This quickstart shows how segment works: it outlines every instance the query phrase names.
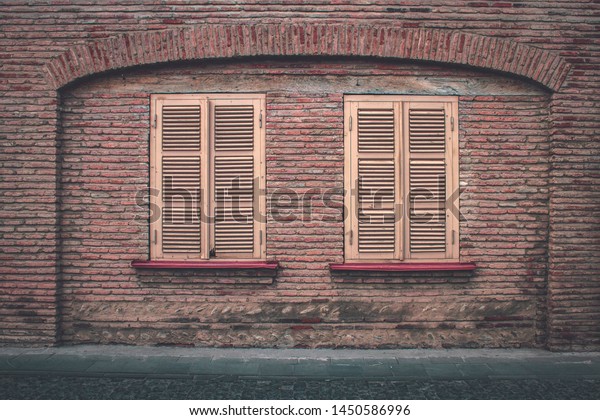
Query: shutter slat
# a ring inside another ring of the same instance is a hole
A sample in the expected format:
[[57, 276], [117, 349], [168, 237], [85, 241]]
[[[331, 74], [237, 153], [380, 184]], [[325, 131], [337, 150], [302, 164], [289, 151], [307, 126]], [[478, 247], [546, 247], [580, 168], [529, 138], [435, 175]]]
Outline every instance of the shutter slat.
[[411, 153], [426, 152], [430, 152], [445, 153], [445, 136], [446, 132], [445, 123], [445, 112], [443, 108], [431, 109], [426, 110], [420, 109], [409, 109], [409, 148]]
[[364, 212], [359, 215], [358, 226], [359, 234], [358, 249], [359, 253], [371, 253], [394, 252], [396, 239], [395, 232], [394, 216], [393, 213], [384, 218], [377, 215], [371, 215]]
[[191, 105], [187, 106], [168, 105], [164, 105], [162, 109], [162, 150], [167, 151], [200, 150], [200, 129], [201, 123], [200, 106]]
[[160, 184], [162, 204], [162, 216], [160, 224], [161, 236], [161, 258], [199, 258], [201, 249], [200, 198], [201, 178], [201, 107], [199, 103], [190, 101], [186, 104], [170, 102], [172, 100], [164, 100], [159, 110], [161, 123], [158, 135], [160, 145], [158, 163], [161, 175]]
[[162, 222], [162, 249], [164, 253], [200, 253], [201, 231], [199, 214], [200, 182], [200, 157], [188, 156], [181, 157], [177, 156], [162, 156], [162, 176], [163, 213]]
[[396, 136], [397, 125], [395, 109], [392, 104], [379, 104], [359, 103], [355, 111], [357, 124], [355, 147], [352, 151], [352, 156], [358, 188], [356, 230], [356, 237], [355, 254], [358, 259], [390, 259], [397, 258], [398, 245], [397, 222], [394, 209], [399, 179], [398, 172]]
[[417, 109], [409, 107], [408, 114], [409, 180], [409, 200], [410, 206], [409, 219], [409, 237], [410, 253], [417, 254], [438, 255], [443, 258], [446, 248], [446, 216], [445, 211], [446, 189], [446, 162], [445, 158], [446, 144], [446, 120], [444, 108]]
[[253, 202], [255, 198], [254, 186], [255, 168], [255, 159], [253, 153], [255, 146], [255, 114], [254, 105], [214, 105], [214, 145], [215, 155], [213, 159], [213, 176], [215, 212], [214, 239], [214, 248], [217, 257], [223, 254], [234, 254], [243, 257], [252, 257], [255, 249], [255, 227]]
[[393, 153], [395, 148], [394, 132], [395, 128], [394, 123], [394, 111], [392, 108], [388, 109], [361, 109], [358, 110], [358, 152], [386, 152]]
[[366, 204], [393, 203], [395, 198], [394, 189], [395, 191], [395, 167], [394, 160], [382, 159], [359, 159], [358, 163], [359, 187], [359, 202]]
[[214, 147], [216, 151], [233, 150], [245, 150], [252, 151], [254, 146], [254, 109], [253, 105], [236, 106], [226, 105], [217, 105], [214, 109]]

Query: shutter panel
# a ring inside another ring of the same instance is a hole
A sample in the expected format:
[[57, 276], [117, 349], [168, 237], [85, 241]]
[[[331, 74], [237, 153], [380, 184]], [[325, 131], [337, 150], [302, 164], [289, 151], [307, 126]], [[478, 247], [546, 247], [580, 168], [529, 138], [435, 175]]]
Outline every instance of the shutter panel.
[[350, 232], [346, 254], [353, 260], [390, 260], [399, 259], [401, 255], [401, 237], [399, 217], [397, 204], [400, 200], [400, 183], [398, 138], [399, 130], [399, 109], [393, 102], [350, 102], [347, 111], [352, 120], [349, 133], [350, 143], [347, 147], [350, 154], [350, 173], [346, 175], [351, 184], [346, 187], [352, 190], [349, 226]]
[[452, 247], [449, 241], [451, 234], [451, 223], [447, 214], [446, 201], [452, 182], [448, 170], [451, 165], [450, 157], [452, 150], [452, 133], [450, 129], [450, 121], [452, 108], [450, 103], [420, 102], [407, 102], [404, 109], [405, 119], [404, 146], [408, 152], [406, 157], [408, 170], [407, 184], [409, 199], [407, 250], [407, 257], [411, 259], [445, 259], [452, 255]]
[[214, 213], [214, 228], [212, 242], [211, 256], [219, 258], [249, 259], [261, 257], [261, 227], [257, 221], [261, 211], [259, 203], [258, 188], [262, 171], [261, 167], [262, 131], [259, 120], [261, 109], [261, 100], [241, 99], [233, 100], [219, 99], [211, 101], [212, 135], [212, 186], [212, 206]]
[[201, 259], [202, 247], [200, 215], [201, 195], [201, 153], [203, 138], [202, 121], [203, 103], [195, 99], [167, 98], [153, 100], [155, 120], [154, 134], [151, 148], [152, 158], [151, 184], [154, 190], [153, 199], [161, 213], [160, 220], [153, 220], [151, 228], [151, 259]]

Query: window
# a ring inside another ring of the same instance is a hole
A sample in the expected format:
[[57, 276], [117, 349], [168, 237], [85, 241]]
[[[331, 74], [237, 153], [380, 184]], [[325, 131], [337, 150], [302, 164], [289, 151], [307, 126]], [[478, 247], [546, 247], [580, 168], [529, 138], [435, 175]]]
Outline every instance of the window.
[[347, 262], [373, 262], [458, 261], [458, 185], [457, 98], [453, 97], [345, 96], [345, 206], [349, 213], [345, 220], [345, 258]]
[[265, 172], [264, 134], [263, 119], [265, 104], [264, 95], [195, 95], [190, 94], [170, 95], [151, 96], [151, 206], [159, 215], [152, 215], [150, 236], [151, 260], [252, 260], [265, 258], [264, 224], [265, 204], [264, 194]]

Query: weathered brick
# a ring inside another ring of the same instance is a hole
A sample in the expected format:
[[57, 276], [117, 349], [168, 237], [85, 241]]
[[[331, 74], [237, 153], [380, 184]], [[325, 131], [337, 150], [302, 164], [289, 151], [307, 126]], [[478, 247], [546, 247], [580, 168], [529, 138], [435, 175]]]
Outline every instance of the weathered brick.
[[[404, 347], [411, 346], [548, 346], [554, 349], [598, 349], [598, 291], [593, 282], [600, 267], [598, 184], [598, 59], [591, 50], [596, 27], [587, 5], [561, 2], [474, 2], [459, 6], [449, 1], [428, 8], [411, 1], [402, 7], [357, 2], [304, 4], [242, 2], [226, 6], [181, 2], [175, 6], [140, 0], [135, 6], [89, 2], [76, 8], [60, 3], [34, 5], [17, 0], [2, 5], [0, 133], [2, 187], [0, 292], [1, 343], [45, 345], [58, 342], [187, 343], [206, 345], [331, 347], [342, 346]], [[277, 217], [268, 224], [268, 251], [282, 266], [275, 280], [257, 273], [140, 273], [129, 268], [130, 260], [147, 256], [147, 214], [135, 207], [134, 195], [148, 183], [148, 94], [153, 92], [232, 91], [267, 91], [268, 192], [281, 197], [285, 188], [306, 194], [311, 188], [343, 187], [342, 94], [350, 92], [460, 95], [461, 179], [464, 183], [461, 257], [475, 261], [480, 268], [469, 278], [444, 275], [361, 275], [349, 280], [330, 275], [326, 263], [343, 261], [341, 206], [312, 205], [313, 221], [297, 202], [275, 201]], [[247, 312], [248, 320], [234, 321], [226, 314], [208, 321], [190, 312], [200, 304], [217, 309], [223, 299]], [[218, 64], [177, 65], [174, 61], [280, 55], [289, 61], [241, 60]], [[298, 325], [256, 315], [279, 306], [297, 308]], [[131, 302], [141, 302], [144, 310], [165, 303], [157, 310], [164, 320], [139, 319]], [[445, 67], [384, 61], [381, 57], [442, 63]], [[387, 318], [371, 319], [387, 303], [396, 309]], [[410, 318], [429, 306], [437, 308], [439, 319], [427, 312], [423, 319]], [[481, 305], [483, 312], [453, 313], [460, 306]], [[477, 69], [513, 72], [510, 80]], [[127, 67], [157, 63], [172, 63], [133, 71]], [[301, 325], [301, 319], [323, 319], [319, 324]], [[545, 89], [522, 83], [517, 77], [530, 79]], [[325, 299], [317, 312], [308, 302]], [[368, 61], [348, 59], [356, 55], [370, 56]], [[451, 67], [452, 63], [469, 64], [471, 69]], [[333, 57], [310, 60], [311, 55]]]

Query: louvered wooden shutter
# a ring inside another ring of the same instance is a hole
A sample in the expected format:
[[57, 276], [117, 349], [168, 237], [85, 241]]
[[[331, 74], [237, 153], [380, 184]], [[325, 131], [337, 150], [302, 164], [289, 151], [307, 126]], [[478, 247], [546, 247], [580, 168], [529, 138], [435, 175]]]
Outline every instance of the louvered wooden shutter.
[[346, 222], [346, 256], [351, 260], [396, 260], [400, 258], [402, 250], [400, 208], [398, 204], [401, 200], [400, 183], [399, 137], [400, 107], [392, 102], [350, 102], [346, 107], [349, 143], [346, 144], [347, 159], [346, 164], [347, 193], [351, 194], [349, 210], [350, 216]]
[[404, 103], [404, 130], [405, 166], [408, 170], [406, 185], [408, 192], [408, 234], [406, 238], [406, 257], [413, 260], [418, 259], [432, 260], [453, 258], [455, 253], [456, 233], [455, 216], [448, 211], [446, 200], [453, 192], [455, 181], [453, 153], [454, 146], [451, 122], [454, 117], [453, 103], [444, 102], [415, 102]]
[[205, 102], [194, 99], [170, 98], [153, 98], [153, 136], [151, 144], [151, 180], [152, 192], [151, 197], [155, 210], [160, 211], [160, 218], [153, 214], [151, 224], [151, 258], [180, 260], [201, 258], [202, 253], [201, 202], [201, 179], [203, 143], [205, 132], [202, 127], [204, 115]]
[[261, 258], [264, 254], [264, 232], [259, 219], [264, 215], [264, 209], [261, 204], [264, 198], [259, 195], [264, 178], [262, 110], [264, 101], [257, 99], [217, 99], [211, 101], [210, 107], [212, 142], [211, 170], [212, 178], [212, 212], [214, 216], [213, 233], [210, 253], [211, 257], [230, 259], [246, 259]]

